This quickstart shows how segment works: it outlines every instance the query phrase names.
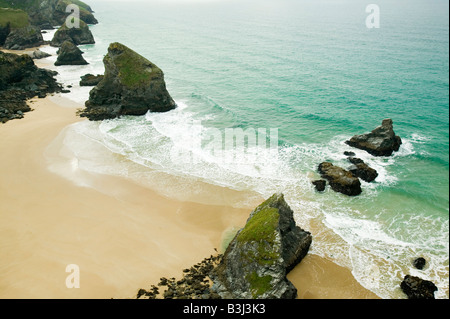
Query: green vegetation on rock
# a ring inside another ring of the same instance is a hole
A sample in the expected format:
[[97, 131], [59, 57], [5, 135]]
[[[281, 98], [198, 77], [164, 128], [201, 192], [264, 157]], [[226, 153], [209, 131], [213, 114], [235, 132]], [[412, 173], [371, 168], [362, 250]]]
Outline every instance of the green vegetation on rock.
[[0, 8], [0, 27], [5, 27], [9, 24], [11, 29], [22, 28], [27, 26], [30, 24], [29, 17], [27, 13], [21, 10], [8, 8]]
[[256, 271], [254, 271], [246, 276], [246, 279], [250, 285], [250, 289], [252, 294], [253, 299], [258, 299], [259, 296], [261, 296], [272, 288], [271, 283], [272, 277], [269, 275], [261, 277], [258, 275]]
[[[160, 69], [145, 58], [120, 43], [114, 43], [110, 45], [110, 51], [118, 51], [122, 53], [116, 56], [114, 62], [119, 70], [119, 74], [118, 74], [122, 84], [130, 88], [142, 85], [145, 86], [150, 84], [153, 79], [162, 77], [162, 72]], [[110, 59], [110, 57], [108, 56], [104, 58]]]

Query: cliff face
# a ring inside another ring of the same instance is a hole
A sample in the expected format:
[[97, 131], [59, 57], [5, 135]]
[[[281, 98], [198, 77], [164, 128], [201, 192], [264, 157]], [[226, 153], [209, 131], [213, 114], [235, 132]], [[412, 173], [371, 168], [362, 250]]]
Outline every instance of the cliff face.
[[292, 299], [297, 297], [297, 289], [286, 279], [286, 274], [298, 264], [306, 255], [312, 241], [312, 237], [310, 233], [296, 226], [293, 216], [293, 212], [286, 202], [282, 194], [275, 194], [252, 212], [244, 228], [239, 231], [228, 247], [220, 263], [216, 268], [212, 276], [214, 283], [212, 289], [221, 297], [225, 299]]
[[81, 1], [75, 0], [24, 0], [20, 1], [12, 0], [2, 0], [2, 6], [23, 10], [29, 14], [32, 24], [37, 26], [58, 25], [62, 25], [65, 21], [66, 17], [70, 14], [65, 12], [67, 5], [72, 4], [77, 4], [80, 8], [80, 19], [89, 24], [96, 24], [98, 22], [92, 13], [92, 9], [88, 5]]
[[149, 111], [154, 112], [164, 112], [172, 110], [177, 106], [167, 91], [162, 70], [146, 59], [127, 47], [119, 43], [112, 43], [108, 49], [108, 54], [104, 57], [105, 72], [104, 76], [98, 85], [91, 90], [89, 99], [86, 103], [86, 108], [80, 112], [81, 116], [87, 117], [91, 120], [100, 120], [113, 118], [123, 115], [143, 115]]

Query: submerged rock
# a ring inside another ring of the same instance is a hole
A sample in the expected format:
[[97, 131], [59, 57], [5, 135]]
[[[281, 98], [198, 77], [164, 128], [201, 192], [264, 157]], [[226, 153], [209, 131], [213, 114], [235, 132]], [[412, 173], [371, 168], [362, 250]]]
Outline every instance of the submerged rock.
[[56, 32], [50, 44], [55, 47], [60, 47], [64, 42], [68, 40], [72, 41], [76, 45], [95, 44], [94, 38], [87, 24], [80, 20], [78, 20], [80, 28], [70, 28], [64, 23]]
[[297, 297], [297, 290], [286, 277], [287, 273], [291, 270], [306, 256], [312, 241], [312, 237], [310, 233], [296, 226], [293, 216], [293, 212], [286, 202], [282, 194], [275, 194], [252, 212], [244, 228], [239, 231], [226, 250], [221, 261], [214, 271], [212, 277], [213, 283], [212, 290], [225, 299], [291, 299]]
[[353, 157], [349, 157], [348, 159], [353, 165], [349, 170], [354, 176], [358, 177], [367, 182], [371, 182], [375, 180], [378, 176], [378, 172], [374, 169], [370, 167], [362, 160], [358, 158]]
[[386, 119], [382, 121], [382, 125], [378, 127], [371, 132], [366, 134], [358, 135], [353, 136], [350, 140], [346, 141], [346, 144], [356, 148], [364, 150], [375, 156], [390, 156], [394, 151], [398, 151], [402, 143], [402, 141], [400, 137], [396, 135], [393, 129], [393, 123], [392, 119]]
[[145, 115], [148, 111], [155, 112], [165, 112], [176, 108], [176, 104], [167, 91], [162, 70], [145, 58], [127, 47], [119, 43], [112, 43], [108, 49], [108, 53], [104, 59], [105, 71], [104, 78], [100, 81], [98, 85], [91, 90], [89, 99], [86, 103], [86, 108], [81, 110], [79, 114], [92, 120], [99, 120], [115, 118], [121, 115]]
[[400, 286], [402, 290], [408, 297], [408, 299], [435, 299], [434, 293], [438, 290], [434, 283], [414, 276], [406, 275]]
[[318, 170], [322, 177], [328, 180], [331, 187], [334, 191], [342, 193], [346, 195], [352, 196], [356, 196], [362, 193], [360, 180], [356, 177], [350, 172], [340, 167], [335, 166], [331, 163], [327, 162], [322, 162], [319, 166]]

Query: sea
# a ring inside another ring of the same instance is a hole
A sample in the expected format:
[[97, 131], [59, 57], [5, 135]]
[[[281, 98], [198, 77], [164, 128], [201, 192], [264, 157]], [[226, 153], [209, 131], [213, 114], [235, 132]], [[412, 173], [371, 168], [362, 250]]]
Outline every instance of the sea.
[[[88, 0], [100, 24], [90, 26], [97, 44], [80, 46], [89, 65], [57, 67], [59, 81], [72, 87], [66, 97], [83, 106], [92, 88], [78, 86], [81, 74], [104, 74], [103, 59], [111, 42], [120, 42], [147, 58], [163, 70], [168, 90], [179, 107], [167, 113], [151, 113], [136, 117], [129, 116], [99, 122], [81, 121], [62, 131], [63, 153], [74, 169], [130, 178], [163, 194], [178, 199], [249, 208], [260, 198], [267, 198], [280, 191], [293, 209], [298, 226], [313, 232], [313, 244], [310, 251], [349, 269], [360, 284], [382, 298], [406, 299], [399, 286], [405, 275], [411, 274], [433, 282], [438, 288], [436, 298], [449, 299], [449, 2], [445, 0], [255, 0], [194, 0], [112, 1]], [[344, 151], [352, 151], [380, 174], [373, 183], [362, 182], [363, 193], [355, 198], [328, 189], [322, 193], [316, 192], [310, 181], [319, 178], [316, 167], [326, 160], [345, 168], [350, 166]], [[400, 150], [389, 157], [376, 157], [344, 144], [352, 135], [370, 132], [386, 118], [393, 119], [395, 133], [404, 140]], [[424, 270], [413, 268], [413, 259], [423, 257], [428, 261]], [[216, 190], [226, 189], [237, 196], [223, 196]], [[56, 54], [56, 48], [46, 47], [41, 50]], [[236, 144], [227, 144], [234, 133]], [[54, 30], [43, 35], [50, 40]], [[239, 149], [238, 137], [244, 141]]]

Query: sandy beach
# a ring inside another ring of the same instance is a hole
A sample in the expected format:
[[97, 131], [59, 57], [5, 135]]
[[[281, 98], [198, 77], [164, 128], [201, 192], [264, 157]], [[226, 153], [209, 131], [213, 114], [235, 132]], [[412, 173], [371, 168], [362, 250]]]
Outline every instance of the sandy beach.
[[[77, 118], [72, 102], [64, 105], [64, 98], [48, 97], [30, 101], [33, 111], [26, 114], [24, 119], [11, 121], [0, 126], [0, 170], [1, 174], [0, 185], [0, 298], [133, 298], [139, 288], [146, 288], [158, 282], [161, 277], [181, 277], [183, 269], [190, 266], [215, 253], [214, 249], [220, 247], [223, 233], [232, 227], [243, 227], [251, 210], [178, 201], [159, 195], [154, 191], [122, 178], [107, 176], [90, 176], [96, 187], [81, 187], [70, 181], [51, 172], [44, 154], [48, 146], [67, 125], [84, 119]], [[350, 271], [315, 255], [309, 255], [287, 276], [299, 290], [299, 298], [378, 298], [357, 283]], [[74, 263], [80, 267], [80, 289], [70, 289], [66, 288], [66, 266]]]

